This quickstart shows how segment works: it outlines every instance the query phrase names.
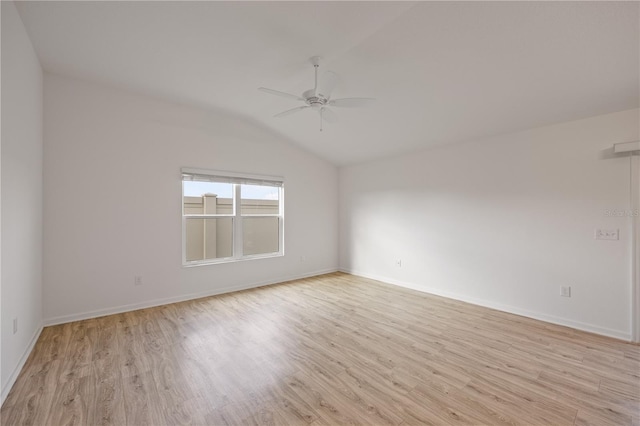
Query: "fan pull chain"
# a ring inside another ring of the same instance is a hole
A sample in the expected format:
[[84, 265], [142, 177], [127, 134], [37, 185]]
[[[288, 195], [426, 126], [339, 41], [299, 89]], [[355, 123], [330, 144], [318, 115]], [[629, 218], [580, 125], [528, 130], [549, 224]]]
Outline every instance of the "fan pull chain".
[[322, 115], [323, 113], [323, 109], [325, 108], [321, 108], [320, 111], [320, 132], [324, 131], [323, 130], [322, 125], [323, 119]]

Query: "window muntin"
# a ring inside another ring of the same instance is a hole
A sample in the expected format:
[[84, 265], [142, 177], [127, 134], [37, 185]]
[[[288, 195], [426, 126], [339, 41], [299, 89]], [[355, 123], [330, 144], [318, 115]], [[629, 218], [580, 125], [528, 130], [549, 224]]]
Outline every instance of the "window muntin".
[[239, 175], [183, 169], [183, 265], [207, 264], [283, 255], [283, 182], [281, 178]]

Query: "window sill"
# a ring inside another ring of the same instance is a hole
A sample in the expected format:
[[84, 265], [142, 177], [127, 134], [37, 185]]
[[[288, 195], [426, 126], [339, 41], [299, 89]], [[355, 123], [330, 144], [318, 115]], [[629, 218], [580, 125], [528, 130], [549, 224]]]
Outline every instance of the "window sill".
[[241, 262], [253, 260], [266, 259], [274, 258], [279, 257], [284, 257], [284, 253], [279, 252], [277, 253], [273, 253], [262, 255], [258, 255], [246, 256], [239, 258], [225, 258], [212, 260], [200, 261], [196, 261], [184, 263], [182, 265], [183, 268], [189, 268], [203, 266], [208, 266], [222, 264]]

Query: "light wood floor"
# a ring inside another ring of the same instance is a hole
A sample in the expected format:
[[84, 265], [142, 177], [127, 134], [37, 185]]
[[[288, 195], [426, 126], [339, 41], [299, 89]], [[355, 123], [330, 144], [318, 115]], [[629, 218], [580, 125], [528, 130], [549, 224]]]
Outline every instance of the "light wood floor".
[[640, 425], [640, 347], [607, 338], [338, 273], [252, 290], [46, 328], [1, 410], [2, 425], [115, 425], [333, 424], [554, 424]]

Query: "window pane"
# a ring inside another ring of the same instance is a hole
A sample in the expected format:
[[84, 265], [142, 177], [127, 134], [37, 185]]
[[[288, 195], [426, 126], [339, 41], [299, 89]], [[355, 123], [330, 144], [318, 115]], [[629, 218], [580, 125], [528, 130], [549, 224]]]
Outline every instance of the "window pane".
[[193, 181], [183, 181], [183, 192], [184, 214], [233, 214], [233, 185], [228, 183], [207, 182]]
[[251, 255], [269, 253], [274, 253], [279, 251], [279, 217], [242, 217], [243, 229], [243, 255]]
[[192, 261], [229, 257], [233, 255], [233, 218], [186, 218], [186, 261]]
[[279, 196], [280, 192], [278, 187], [257, 185], [247, 185], [243, 184], [241, 187], [241, 215], [256, 214], [279, 214]]

